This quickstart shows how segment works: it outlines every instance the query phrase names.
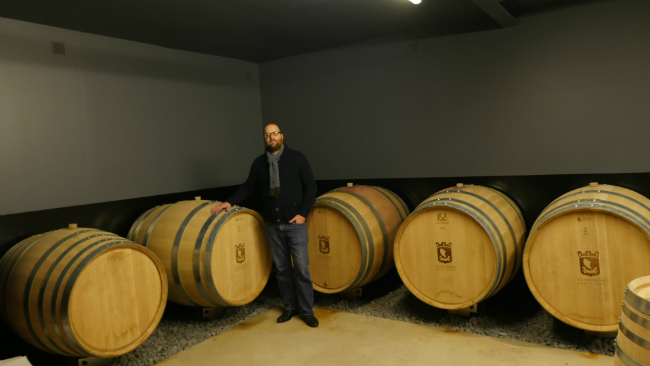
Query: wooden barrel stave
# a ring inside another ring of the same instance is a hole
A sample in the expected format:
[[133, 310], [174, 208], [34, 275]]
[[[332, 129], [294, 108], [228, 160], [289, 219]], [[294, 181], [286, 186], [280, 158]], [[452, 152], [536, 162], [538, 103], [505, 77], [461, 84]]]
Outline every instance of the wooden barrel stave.
[[467, 200], [435, 195], [444, 202], [432, 202], [428, 205], [422, 205], [422, 209], [430, 207], [432, 208], [439, 207], [448, 207], [456, 209], [463, 212], [478, 222], [488, 235], [495, 249], [496, 256], [497, 279], [493, 282], [491, 287], [485, 296], [489, 296], [496, 292], [499, 287], [503, 284], [504, 279], [509, 278], [507, 273], [509, 268], [507, 265], [508, 261], [506, 243], [500, 227], [494, 221], [491, 217], [498, 210], [490, 210], [493, 208], [480, 208], [474, 204], [479, 202], [470, 202], [473, 200]]
[[[154, 222], [147, 229], [148, 236], [144, 245], [159, 255], [166, 267], [168, 277], [174, 291], [170, 293], [170, 300], [179, 302], [184, 301], [187, 305], [196, 306], [226, 306], [226, 303], [219, 303], [211, 298], [202, 298], [198, 300], [196, 295], [200, 293], [199, 287], [203, 284], [195, 281], [192, 269], [194, 263], [192, 253], [188, 250], [181, 250], [180, 245], [188, 221], [195, 217], [196, 209], [205, 207], [207, 202], [182, 201], [165, 207], [160, 208]], [[187, 249], [193, 238], [186, 237], [182, 249]], [[194, 234], [188, 231], [188, 235]]]
[[[0, 299], [6, 299], [7, 295], [6, 291], [10, 273], [11, 273], [17, 262], [17, 258], [20, 258], [26, 247], [31, 245], [41, 238], [45, 234], [38, 234], [26, 239], [15, 245], [0, 258]], [[4, 322], [8, 324], [9, 320], [7, 314], [7, 310], [4, 301], [0, 301], [0, 314]]]
[[[351, 201], [355, 203], [353, 206], [360, 216], [357, 218], [358, 222], [368, 225], [373, 237], [372, 242], [368, 242], [369, 245], [368, 262], [367, 266], [368, 270], [358, 282], [352, 284], [353, 287], [359, 287], [361, 283], [367, 283], [372, 282], [387, 272], [390, 268], [388, 258], [392, 256], [392, 245], [390, 245], [388, 228], [398, 227], [399, 224], [394, 222], [397, 216], [390, 216], [386, 215], [387, 202], [381, 197], [379, 192], [369, 187], [363, 187], [355, 186], [354, 188], [344, 187], [332, 191], [329, 193], [339, 192], [345, 195], [350, 195], [357, 200], [351, 200], [348, 196], [341, 201]], [[387, 207], [391, 209], [395, 206]], [[392, 238], [394, 241], [394, 232]]]
[[[346, 260], [344, 261], [332, 256], [329, 249], [327, 253], [332, 260], [325, 264], [319, 264], [313, 255], [316, 251], [310, 247], [310, 270], [314, 289], [321, 292], [332, 293], [340, 292], [349, 288], [355, 283], [359, 283], [368, 268], [368, 247], [366, 243], [372, 240], [372, 235], [367, 227], [363, 227], [359, 221], [357, 212], [328, 199], [322, 199], [312, 212], [321, 212], [320, 208], [331, 208], [329, 220], [323, 220], [317, 222], [311, 217], [307, 217], [308, 231], [310, 235], [310, 245], [316, 241], [320, 242], [320, 237], [327, 238], [328, 242], [336, 243], [342, 241], [338, 238], [347, 238]], [[319, 276], [319, 272], [330, 274], [335, 274], [339, 272], [355, 274], [351, 277], [347, 276], [329, 276], [323, 277]], [[327, 227], [338, 227], [337, 232], [331, 232]], [[319, 265], [320, 270], [315, 270], [314, 265]], [[312, 234], [318, 235], [315, 239]], [[350, 239], [356, 237], [356, 241]], [[320, 233], [327, 234], [321, 236]]]
[[634, 360], [643, 365], [647, 365], [650, 364], [650, 340], [642, 336], [648, 337], [648, 329], [644, 330], [642, 326], [636, 323], [630, 318], [622, 316], [619, 325], [619, 331], [617, 337], [617, 345], [630, 359]]
[[622, 303], [622, 310], [618, 326], [619, 330], [616, 342], [616, 355], [618, 363], [624, 365], [645, 365], [650, 364], [650, 299], [650, 276], [646, 276], [634, 279], [628, 283], [625, 292], [625, 299]]
[[[199, 299], [190, 295], [202, 292], [199, 288], [201, 283], [195, 283], [193, 275], [182, 281], [179, 267], [183, 268], [183, 274], [187, 273], [187, 266], [179, 265], [179, 261], [185, 263], [188, 258], [179, 259], [179, 243], [175, 242], [176, 238], [184, 233], [182, 222], [196, 205], [194, 201], [174, 203], [160, 206], [146, 212], [143, 217], [132, 226], [134, 240], [142, 244], [157, 254], [163, 263], [169, 280], [169, 300], [191, 306], [226, 306], [225, 302], [220, 304], [209, 296], [206, 288]], [[167, 211], [174, 205], [171, 217], [168, 217]], [[181, 251], [186, 256], [187, 251]], [[192, 257], [189, 263], [192, 267]]]
[[[38, 348], [53, 353], [76, 357], [98, 356], [111, 357], [127, 353], [148, 338], [161, 318], [166, 300], [166, 280], [162, 266], [153, 253], [123, 238], [93, 229], [64, 229], [29, 238], [16, 245], [17, 250], [2, 258], [3, 268], [8, 274], [3, 309], [8, 316], [8, 324], [24, 339]], [[111, 256], [112, 267], [120, 268], [112, 271], [102, 267], [101, 276], [94, 272], [98, 263], [107, 260], [107, 256]], [[80, 305], [87, 303], [87, 298], [102, 297], [102, 309], [92, 309]], [[138, 277], [125, 275], [120, 270], [141, 266]], [[128, 259], [124, 262], [124, 257], [138, 257], [138, 262]]]
[[[395, 258], [399, 274], [411, 292], [423, 301], [433, 306], [448, 309], [466, 308], [498, 292], [513, 278], [520, 264], [525, 226], [521, 212], [507, 196], [495, 190], [479, 186], [463, 185], [438, 191], [421, 203], [405, 221], [396, 237]], [[451, 257], [455, 264], [440, 262], [439, 251], [459, 254]], [[452, 246], [457, 241], [457, 252]], [[453, 239], [451, 244], [443, 238]]]
[[[28, 252], [30, 257], [42, 262], [44, 254], [48, 251], [47, 247], [35, 245], [42, 239], [48, 239], [57, 233], [51, 232], [39, 236], [35, 236], [25, 240], [15, 246], [18, 250], [8, 264], [7, 283], [5, 290], [5, 304], [4, 309], [7, 316], [7, 322], [16, 332], [19, 336], [38, 348], [53, 353], [61, 353], [65, 355], [81, 355], [76, 351], [69, 349], [63, 351], [56, 345], [46, 344], [47, 340], [43, 330], [32, 323], [32, 314], [39, 316], [43, 314], [38, 312], [38, 303], [29, 300], [37, 297], [36, 288], [32, 286], [33, 278], [29, 274], [34, 269], [39, 270], [38, 263], [28, 268], [21, 266]], [[18, 301], [7, 301], [14, 298]], [[56, 339], [61, 343], [61, 339]]]
[[[392, 248], [395, 235], [403, 217], [408, 216], [408, 208], [398, 196], [389, 190], [379, 187], [357, 185], [355, 186], [338, 188], [318, 197], [307, 221], [310, 238], [309, 244], [310, 266], [314, 288], [318, 291], [326, 293], [335, 293], [363, 286], [374, 281], [382, 276], [393, 267]], [[320, 245], [321, 241], [327, 241], [328, 251], [324, 252]], [[329, 251], [329, 243], [332, 243], [332, 252]]]
[[157, 206], [146, 211], [139, 216], [131, 227], [127, 235], [127, 239], [132, 240], [130, 241], [135, 241], [136, 232], [137, 233], [138, 233], [144, 222], [152, 213], [159, 206]]
[[554, 316], [568, 324], [585, 330], [603, 332], [615, 331], [618, 327], [619, 306], [623, 297], [618, 289], [623, 288], [631, 279], [650, 273], [650, 200], [635, 192], [621, 187], [594, 184], [565, 193], [547, 206], [538, 217], [529, 236], [524, 254], [524, 271], [530, 290], [541, 305]]
[[[478, 279], [467, 276], [454, 276], [444, 272], [438, 274], [431, 271], [455, 271], [446, 264], [440, 264], [440, 258], [450, 258], [455, 267], [463, 268], [467, 267], [466, 261], [468, 256], [458, 255], [458, 249], [449, 246], [450, 241], [438, 241], [430, 239], [436, 236], [435, 227], [430, 221], [427, 216], [429, 212], [436, 214], [444, 214], [450, 222], [459, 223], [466, 227], [471, 225], [479, 226], [474, 219], [460, 210], [445, 206], [444, 208], [430, 207], [422, 209], [419, 214], [410, 216], [405, 223], [405, 228], [397, 237], [395, 251], [395, 259], [398, 272], [402, 280], [412, 293], [421, 300], [430, 305], [442, 308], [461, 308], [469, 306], [475, 302], [466, 299], [483, 298], [487, 295], [494, 283], [489, 279], [495, 276], [497, 254], [492, 248], [493, 239], [482, 229], [467, 230], [464, 239], [475, 244], [473, 251], [479, 257], [487, 259], [473, 265], [473, 271], [480, 274]], [[428, 243], [430, 247], [408, 245], [403, 243]], [[452, 240], [451, 244], [457, 244], [457, 240]], [[416, 231], [412, 227], [421, 227]], [[440, 254], [438, 250], [438, 242], [440, 246]], [[452, 257], [450, 253], [455, 253]]]
[[[481, 188], [493, 193], [496, 197], [488, 195], [484, 196], [465, 190], [452, 188], [449, 192], [435, 194], [431, 197], [438, 196], [442, 196], [459, 195], [471, 197], [477, 200], [469, 199], [450, 199], [466, 206], [465, 212], [470, 213], [466, 208], [470, 208], [481, 220], [475, 217], [482, 225], [487, 232], [493, 233], [493, 236], [498, 237], [499, 248], [495, 247], [495, 250], [502, 255], [501, 259], [504, 263], [502, 272], [499, 281], [491, 292], [490, 297], [497, 288], [502, 288], [501, 283], [506, 278], [506, 284], [511, 281], [515, 274], [521, 263], [523, 247], [522, 237], [525, 233], [525, 224], [522, 213], [510, 198], [498, 191], [485, 186]], [[513, 216], [513, 212], [521, 225], [512, 225], [511, 221], [516, 222]], [[498, 207], [493, 201], [499, 202]], [[509, 251], [512, 251], [512, 255], [508, 256]], [[510, 234], [509, 242], [507, 237], [508, 233]], [[493, 239], [493, 243], [498, 241]]]
[[[375, 258], [384, 258], [385, 247], [383, 245], [383, 239], [382, 230], [376, 217], [367, 205], [356, 197], [350, 197], [349, 194], [341, 192], [332, 192], [326, 197], [321, 197], [319, 201], [315, 204], [315, 208], [321, 206], [321, 202], [326, 202], [330, 204], [325, 206], [333, 208], [347, 217], [355, 228], [357, 235], [360, 240], [359, 244], [361, 247], [361, 262], [358, 268], [358, 272], [351, 282], [344, 283], [342, 289], [360, 287], [376, 274], [377, 274], [382, 263]], [[315, 290], [323, 292], [328, 291], [328, 286], [322, 286], [319, 277], [321, 271], [310, 268]], [[313, 230], [308, 230], [311, 238]], [[310, 243], [317, 241], [310, 239]], [[358, 243], [350, 243], [355, 246]], [[310, 258], [310, 263], [314, 262]], [[328, 281], [322, 281], [323, 284]], [[332, 272], [327, 275], [331, 276]]]
[[[77, 338], [77, 345], [85, 349], [96, 349], [104, 353], [120, 344], [124, 343], [123, 348], [133, 349], [142, 342], [134, 336], [145, 330], [153, 330], [158, 323], [148, 322], [159, 311], [156, 303], [152, 299], [139, 308], [139, 318], [127, 319], [101, 318], [101, 327], [108, 327], [115, 323], [121, 324], [119, 329], [129, 329], [117, 337], [111, 337], [107, 343], [98, 336], [95, 327], [91, 322], [94, 317], [94, 311], [74, 312], [64, 311], [68, 308], [80, 308], [101, 309], [110, 300], [105, 293], [92, 293], [94, 282], [86, 276], [86, 281], [82, 281], [83, 273], [77, 268], [71, 275], [64, 290], [68, 295], [63, 297], [62, 308], [64, 312], [63, 322], [65, 331], [71, 336], [71, 331], [85, 333], [86, 337]], [[162, 273], [162, 266], [159, 261], [152, 261], [153, 257], [145, 256], [141, 246], [133, 244], [125, 244], [119, 242], [109, 242], [93, 250], [84, 260], [84, 271], [96, 268], [98, 273], [118, 272], [138, 279], [137, 283], [125, 295], [132, 297], [141, 296], [150, 299], [156, 298], [159, 288], [166, 288], [166, 277], [154, 278], [152, 270], [146, 270], [146, 266], [159, 266]], [[117, 291], [117, 283], [109, 283], [108, 288], [113, 291]], [[155, 282], [158, 286], [157, 288], [147, 285]], [[71, 281], [75, 281], [74, 290], [71, 286]], [[125, 262], [120, 264], [115, 262]]]
[[[212, 284], [211, 288], [219, 288], [224, 299], [234, 306], [244, 305], [254, 300], [264, 288], [269, 277], [273, 260], [268, 247], [263, 220], [258, 214], [251, 210], [242, 207], [231, 210], [222, 217], [223, 223], [217, 223], [209, 236], [204, 265], [207, 275], [208, 283]], [[235, 245], [227, 246], [217, 244], [217, 237], [232, 238], [241, 235], [240, 242], [249, 245], [257, 245], [247, 249], [246, 254], [245, 262], [252, 268], [251, 275], [245, 276], [241, 275], [239, 281], [223, 281], [213, 268], [220, 268], [228, 273], [237, 273], [239, 264], [233, 260], [237, 255]], [[254, 277], [258, 281], [251, 281]], [[209, 252], [214, 253], [210, 257]]]
[[[80, 230], [72, 235], [88, 234], [69, 241], [65, 239], [58, 242], [47, 251], [43, 253], [41, 258], [52, 258], [49, 269], [42, 279], [37, 302], [41, 328], [49, 342], [47, 347], [51, 350], [56, 347], [57, 353], [68, 353], [74, 355], [85, 355], [83, 349], [75, 339], [66, 323], [63, 314], [67, 313], [67, 307], [63, 307], [64, 301], [69, 295], [69, 291], [63, 291], [66, 287], [74, 285], [75, 281], [71, 279], [74, 267], [83, 265], [81, 260], [87, 252], [104, 244], [113, 242], [122, 243], [127, 241], [119, 241], [117, 237], [109, 233], [96, 233], [91, 230], [87, 231]], [[95, 242], [78, 250], [79, 246], [95, 238]], [[60, 264], [66, 265], [64, 268], [58, 268]], [[49, 299], [49, 307], [45, 299]], [[39, 264], [33, 269], [38, 270]], [[31, 324], [28, 318], [26, 324]], [[55, 272], [59, 276], [54, 276]], [[30, 326], [30, 331], [34, 331]]]
[[[370, 190], [362, 190], [358, 192], [353, 191], [344, 187], [330, 192], [339, 192], [350, 195], [356, 198], [362, 204], [355, 206], [356, 211], [362, 216], [358, 218], [359, 222], [364, 222], [371, 227], [374, 238], [372, 246], [373, 250], [378, 252], [378, 261], [379, 267], [375, 267], [375, 265], [369, 266], [370, 272], [374, 272], [371, 281], [375, 280], [379, 276], [380, 276], [387, 265], [387, 260], [391, 252], [391, 247], [389, 244], [389, 234], [386, 229], [391, 223], [387, 222], [385, 223], [381, 213], [377, 210], [384, 208], [375, 206], [378, 201], [376, 195], [376, 191]], [[367, 217], [372, 217], [372, 219], [364, 219]], [[369, 254], [369, 260], [373, 258]]]
[[[170, 300], [184, 305], [209, 307], [220, 306], [240, 306], [252, 301], [261, 291], [266, 283], [270, 274], [272, 260], [267, 245], [261, 217], [253, 211], [235, 205], [229, 212], [222, 211], [217, 215], [211, 215], [210, 210], [222, 202], [197, 200], [191, 201], [183, 201], [153, 208], [140, 216], [132, 225], [130, 237], [154, 251], [163, 260], [170, 284]], [[231, 259], [235, 258], [236, 246], [244, 244], [247, 270], [238, 264], [234, 267]], [[229, 237], [240, 242], [225, 245]], [[237, 280], [223, 277], [236, 276]]]
[[614, 355], [615, 360], [614, 365], [617, 366], [644, 366], [644, 364], [640, 363], [634, 359], [626, 353], [620, 348], [618, 344], [616, 344], [615, 347], [615, 357]]

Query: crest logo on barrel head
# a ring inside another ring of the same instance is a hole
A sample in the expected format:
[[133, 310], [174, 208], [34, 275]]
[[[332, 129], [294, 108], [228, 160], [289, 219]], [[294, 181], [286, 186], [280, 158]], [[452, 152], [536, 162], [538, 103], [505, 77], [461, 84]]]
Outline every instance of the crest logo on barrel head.
[[325, 254], [329, 254], [330, 252], [330, 247], [329, 242], [330, 236], [318, 235], [319, 239], [319, 249], [321, 253]]
[[439, 262], [446, 264], [452, 262], [452, 243], [440, 242], [436, 242], [438, 258]]
[[593, 253], [589, 251], [583, 252], [585, 253], [579, 251], [578, 253], [580, 264], [581, 273], [589, 277], [599, 275], [600, 273], [599, 256], [599, 252], [597, 251]]
[[446, 213], [442, 212], [444, 213], [437, 213], [437, 220], [440, 221], [447, 221], [447, 218]]
[[245, 260], [245, 243], [241, 243], [241, 244], [236, 245], [236, 262], [239, 263], [243, 263]]

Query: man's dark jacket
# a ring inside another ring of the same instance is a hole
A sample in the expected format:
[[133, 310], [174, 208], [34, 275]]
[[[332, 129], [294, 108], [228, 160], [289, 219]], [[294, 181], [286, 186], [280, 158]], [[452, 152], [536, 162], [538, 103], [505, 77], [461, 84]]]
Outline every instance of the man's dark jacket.
[[314, 179], [310, 166], [305, 156], [298, 151], [290, 149], [285, 144], [283, 153], [278, 162], [280, 185], [280, 195], [276, 197], [269, 197], [270, 185], [269, 165], [265, 153], [255, 159], [252, 165], [246, 182], [230, 197], [226, 201], [233, 205], [239, 204], [255, 193], [261, 191], [262, 195], [262, 209], [261, 214], [266, 223], [287, 223], [298, 214], [306, 218], [315, 202], [317, 188]]

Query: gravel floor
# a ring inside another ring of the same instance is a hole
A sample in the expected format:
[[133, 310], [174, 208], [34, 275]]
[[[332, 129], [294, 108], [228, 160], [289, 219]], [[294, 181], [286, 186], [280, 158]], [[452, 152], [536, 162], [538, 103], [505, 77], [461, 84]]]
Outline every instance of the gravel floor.
[[[557, 320], [543, 309], [530, 294], [521, 278], [514, 281], [493, 297], [478, 304], [478, 313], [466, 318], [450, 314], [445, 310], [434, 308], [424, 303], [411, 294], [393, 271], [364, 290], [364, 295], [361, 299], [349, 300], [339, 294], [327, 295], [316, 293], [316, 307], [366, 315], [496, 337], [512, 339], [560, 348], [614, 356], [614, 340], [588, 335], [582, 330], [571, 327]], [[273, 277], [266, 288], [256, 300], [245, 306], [226, 309], [222, 318], [209, 322], [195, 319], [196, 309], [169, 303], [161, 322], [149, 339], [132, 352], [116, 359], [113, 366], [152, 365], [275, 307], [282, 307]]]

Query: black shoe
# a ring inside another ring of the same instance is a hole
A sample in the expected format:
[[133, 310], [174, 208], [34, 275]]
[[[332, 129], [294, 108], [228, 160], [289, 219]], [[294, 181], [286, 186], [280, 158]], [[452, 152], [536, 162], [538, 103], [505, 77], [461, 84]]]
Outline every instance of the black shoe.
[[283, 323], [288, 321], [293, 317], [299, 314], [298, 310], [292, 309], [286, 309], [281, 316], [277, 318], [277, 323]]
[[301, 316], [302, 320], [310, 327], [314, 328], [319, 326], [319, 323], [317, 319], [314, 315], [303, 315], [305, 316]]

